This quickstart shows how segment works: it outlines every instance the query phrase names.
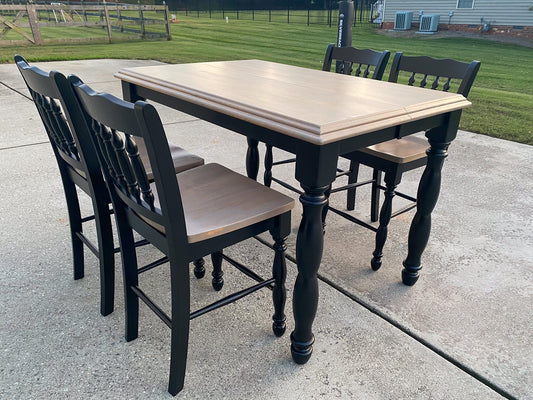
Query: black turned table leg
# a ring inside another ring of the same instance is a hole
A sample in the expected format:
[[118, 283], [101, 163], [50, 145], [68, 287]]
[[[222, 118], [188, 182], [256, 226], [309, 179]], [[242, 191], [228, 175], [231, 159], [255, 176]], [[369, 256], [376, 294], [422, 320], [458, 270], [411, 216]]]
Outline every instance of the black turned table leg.
[[428, 242], [431, 228], [431, 214], [437, 202], [440, 190], [441, 182], [441, 172], [444, 161], [447, 156], [447, 149], [450, 142], [437, 143], [430, 139], [430, 147], [427, 151], [428, 158], [426, 167], [421, 178], [417, 194], [417, 210], [410, 227], [408, 243], [408, 254], [406, 258], [403, 262], [402, 279], [403, 283], [410, 286], [414, 285], [418, 280], [421, 267], [421, 256]]
[[257, 180], [258, 173], [259, 169], [259, 157], [258, 144], [258, 140], [250, 138], [247, 138], [248, 148], [246, 156], [246, 164], [247, 176], [253, 180]]
[[295, 284], [293, 298], [293, 310], [295, 321], [295, 328], [291, 335], [291, 351], [293, 360], [299, 364], [305, 364], [311, 356], [313, 348], [314, 338], [312, 331], [312, 326], [316, 313], [318, 302], [318, 283], [317, 274], [322, 256], [324, 239], [322, 221], [322, 211], [328, 200], [324, 194], [328, 186], [313, 188], [301, 185], [306, 192], [299, 197], [303, 207], [303, 214], [301, 223], [299, 228], [296, 246], [296, 255], [298, 267], [298, 274]]

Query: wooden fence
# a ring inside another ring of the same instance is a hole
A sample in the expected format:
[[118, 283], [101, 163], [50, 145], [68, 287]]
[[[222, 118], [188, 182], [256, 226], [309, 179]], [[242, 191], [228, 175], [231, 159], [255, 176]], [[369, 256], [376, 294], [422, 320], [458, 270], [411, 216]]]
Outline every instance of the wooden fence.
[[[86, 37], [50, 39], [43, 39], [41, 28], [45, 29], [49, 27], [76, 27], [105, 29], [110, 43], [115, 36], [122, 38], [139, 38], [146, 39], [163, 38], [171, 41], [171, 33], [168, 7], [164, 5], [134, 5], [114, 4], [92, 5], [55, 3], [49, 4], [0, 4], [0, 44], [12, 44], [17, 41], [9, 40], [4, 40], [6, 35], [11, 32], [15, 32], [18, 36], [22, 36], [24, 41], [39, 45], [45, 42], [64, 42], [94, 40], [88, 30]], [[65, 36], [69, 35], [69, 29], [64, 29]]]

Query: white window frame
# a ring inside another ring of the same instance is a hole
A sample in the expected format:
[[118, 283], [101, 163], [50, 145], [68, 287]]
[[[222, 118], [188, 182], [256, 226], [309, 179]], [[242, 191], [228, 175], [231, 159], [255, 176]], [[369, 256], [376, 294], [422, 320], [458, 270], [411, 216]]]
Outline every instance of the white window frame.
[[472, 6], [470, 8], [466, 7], [459, 7], [460, 0], [457, 0], [456, 7], [456, 9], [473, 9], [475, 5], [475, 0], [472, 0]]

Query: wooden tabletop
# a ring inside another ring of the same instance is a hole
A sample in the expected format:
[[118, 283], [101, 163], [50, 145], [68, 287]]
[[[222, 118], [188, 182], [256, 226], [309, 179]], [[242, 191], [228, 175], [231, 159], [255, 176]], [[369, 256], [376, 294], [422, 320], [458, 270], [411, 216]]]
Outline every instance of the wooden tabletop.
[[124, 81], [178, 98], [315, 144], [324, 144], [412, 121], [468, 107], [471, 103], [461, 95], [315, 70], [258, 60], [229, 61], [185, 64], [173, 64], [122, 69], [114, 76]]

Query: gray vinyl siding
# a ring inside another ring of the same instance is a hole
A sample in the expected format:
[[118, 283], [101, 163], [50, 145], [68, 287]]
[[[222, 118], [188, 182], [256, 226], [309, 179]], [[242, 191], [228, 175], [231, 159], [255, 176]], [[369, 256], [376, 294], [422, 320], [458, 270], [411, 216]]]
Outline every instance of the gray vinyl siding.
[[533, 1], [529, 0], [474, 0], [474, 8], [470, 9], [456, 9], [457, 0], [385, 0], [384, 21], [389, 22], [394, 21], [396, 11], [413, 11], [413, 23], [419, 22], [419, 11], [423, 11], [424, 15], [433, 14], [440, 14], [440, 24], [449, 24], [449, 12], [453, 11], [454, 15], [451, 18], [450, 24], [462, 24], [473, 25], [481, 23], [481, 19], [494, 25], [533, 26], [533, 11], [528, 10], [533, 5]]

